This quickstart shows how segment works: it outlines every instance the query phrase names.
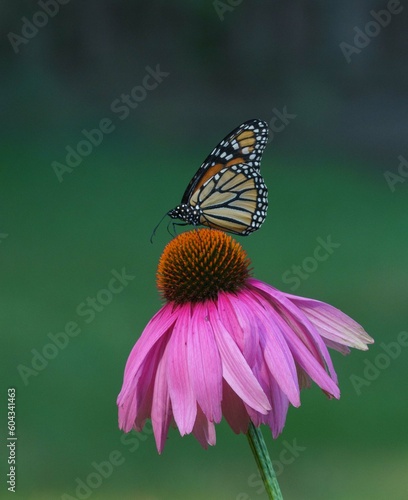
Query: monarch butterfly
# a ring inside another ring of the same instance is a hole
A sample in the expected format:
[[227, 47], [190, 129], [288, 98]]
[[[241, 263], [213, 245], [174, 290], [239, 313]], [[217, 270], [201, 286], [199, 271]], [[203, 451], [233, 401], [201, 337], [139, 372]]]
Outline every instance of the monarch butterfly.
[[181, 204], [169, 211], [166, 215], [193, 225], [202, 225], [239, 235], [247, 235], [260, 228], [266, 217], [268, 203], [267, 194], [267, 188], [260, 173], [260, 163], [268, 138], [268, 126], [266, 122], [257, 119], [253, 119], [243, 123], [224, 138], [213, 150], [200, 167], [188, 185], [182, 198]]

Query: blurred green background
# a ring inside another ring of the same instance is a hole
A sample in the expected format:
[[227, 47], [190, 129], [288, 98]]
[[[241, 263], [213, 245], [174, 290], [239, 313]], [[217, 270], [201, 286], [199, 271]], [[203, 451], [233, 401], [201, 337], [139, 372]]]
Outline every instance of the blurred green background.
[[[316, 387], [302, 393], [302, 407], [290, 409], [283, 435], [274, 442], [266, 428], [264, 433], [286, 499], [375, 500], [408, 498], [407, 400], [406, 391], [408, 348], [400, 342], [399, 334], [408, 330], [407, 305], [408, 279], [407, 248], [408, 207], [407, 126], [408, 107], [407, 6], [382, 2], [230, 1], [220, 2], [130, 2], [107, 0], [61, 2], [1, 1], [0, 149], [1, 153], [0, 218], [1, 312], [1, 436], [6, 436], [7, 387], [17, 388], [17, 499], [95, 498], [248, 500], [265, 498], [245, 436], [235, 436], [224, 422], [217, 427], [217, 445], [205, 452], [191, 436], [182, 438], [172, 429], [164, 453], [159, 457], [150, 431], [124, 438], [118, 428], [115, 400], [120, 389], [126, 358], [150, 317], [162, 306], [155, 287], [156, 266], [163, 247], [171, 239], [163, 222], [152, 245], [148, 242], [153, 228], [165, 212], [178, 204], [190, 178], [216, 143], [241, 122], [257, 117], [270, 123], [272, 139], [263, 157], [262, 171], [269, 189], [269, 216], [261, 230], [247, 238], [238, 238], [251, 257], [255, 276], [285, 291], [329, 302], [355, 318], [377, 341], [367, 352], [353, 351], [349, 357], [333, 354], [342, 392], [340, 401], [329, 401]], [[81, 331], [39, 369], [22, 378], [20, 366], [31, 367], [34, 350], [41, 352], [69, 322], [76, 322]], [[54, 162], [66, 164], [67, 147], [76, 147], [104, 118], [112, 121], [100, 144], [92, 146], [72, 170], [56, 175]], [[82, 303], [108, 286], [113, 270], [123, 270], [135, 278], [91, 317], [81, 314]], [[119, 101], [159, 66], [156, 88], [134, 90], [138, 104], [118, 111]], [[319, 242], [329, 238], [338, 245], [324, 262], [310, 260]], [[7, 450], [3, 437], [0, 450], [1, 498], [7, 498]], [[371, 13], [392, 8], [400, 11], [382, 15], [382, 26], [375, 27]], [[94, 467], [110, 459], [117, 463], [101, 477]], [[90, 481], [92, 489], [76, 491], [79, 481]], [[293, 280], [294, 266], [301, 266], [303, 279]], [[287, 110], [284, 123], [274, 118]], [[383, 343], [394, 348], [392, 356]]]

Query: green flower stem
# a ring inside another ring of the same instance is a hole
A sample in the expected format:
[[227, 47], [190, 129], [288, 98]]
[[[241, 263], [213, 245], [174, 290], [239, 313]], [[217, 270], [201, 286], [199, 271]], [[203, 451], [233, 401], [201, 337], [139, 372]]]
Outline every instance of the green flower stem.
[[274, 469], [268, 453], [262, 433], [259, 428], [256, 428], [251, 421], [247, 434], [248, 440], [262, 478], [268, 497], [272, 500], [283, 500], [283, 499]]

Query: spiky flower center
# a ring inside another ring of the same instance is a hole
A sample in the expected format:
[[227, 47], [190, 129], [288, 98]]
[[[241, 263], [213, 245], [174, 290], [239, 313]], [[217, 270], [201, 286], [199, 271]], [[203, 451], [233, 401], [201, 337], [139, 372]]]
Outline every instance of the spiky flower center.
[[166, 246], [160, 259], [157, 274], [157, 287], [165, 299], [176, 303], [197, 302], [204, 301], [208, 299], [215, 299], [220, 291], [231, 292], [236, 292], [242, 287], [249, 276], [249, 269], [250, 261], [240, 244], [224, 232], [212, 229], [200, 229], [183, 233], [175, 238]]

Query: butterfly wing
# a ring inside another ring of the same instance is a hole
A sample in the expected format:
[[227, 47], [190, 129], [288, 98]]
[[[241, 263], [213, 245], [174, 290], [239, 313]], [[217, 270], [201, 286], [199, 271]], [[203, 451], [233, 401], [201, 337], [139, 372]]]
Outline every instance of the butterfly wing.
[[197, 190], [193, 194], [190, 200], [191, 207], [200, 206], [200, 214], [199, 223], [206, 226], [236, 234], [246, 235], [258, 229], [265, 220], [268, 206], [267, 189], [263, 179], [258, 170], [247, 164], [240, 163], [224, 168], [209, 179]]
[[259, 171], [261, 158], [264, 150], [267, 144], [268, 136], [268, 126], [266, 122], [257, 119], [253, 119], [244, 123], [235, 129], [222, 140], [213, 150], [205, 160], [189, 184], [182, 198], [182, 204], [189, 204], [192, 197], [206, 182], [218, 173], [225, 168], [230, 168], [235, 165], [244, 164], [256, 171]]

